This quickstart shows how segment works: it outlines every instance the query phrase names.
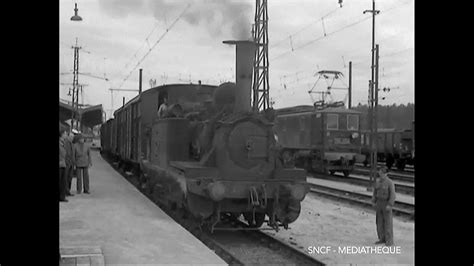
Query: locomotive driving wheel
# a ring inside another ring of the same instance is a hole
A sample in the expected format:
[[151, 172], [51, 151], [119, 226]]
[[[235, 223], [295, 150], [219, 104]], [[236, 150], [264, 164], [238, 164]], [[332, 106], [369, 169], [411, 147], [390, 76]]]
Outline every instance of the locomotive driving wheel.
[[348, 170], [343, 170], [344, 177], [348, 177], [350, 173], [350, 171]]

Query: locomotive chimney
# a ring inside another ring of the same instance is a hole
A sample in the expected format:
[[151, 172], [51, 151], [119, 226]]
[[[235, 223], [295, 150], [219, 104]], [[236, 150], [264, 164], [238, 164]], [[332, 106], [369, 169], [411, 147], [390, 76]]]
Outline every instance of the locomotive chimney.
[[257, 46], [255, 42], [246, 40], [232, 40], [228, 41], [224, 41], [223, 43], [228, 44], [236, 44], [236, 86], [235, 97], [234, 112], [251, 112], [252, 75], [253, 71], [255, 52]]

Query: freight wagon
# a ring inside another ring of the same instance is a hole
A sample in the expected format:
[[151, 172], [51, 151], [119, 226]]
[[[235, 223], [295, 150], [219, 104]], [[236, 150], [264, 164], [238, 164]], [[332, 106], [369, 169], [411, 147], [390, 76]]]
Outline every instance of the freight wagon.
[[[414, 125], [414, 121], [413, 121], [410, 129], [401, 130], [391, 129], [378, 129], [377, 136], [377, 161], [384, 162], [389, 169], [394, 165], [398, 170], [403, 170], [407, 164], [415, 166]], [[362, 152], [366, 156], [367, 160], [364, 161], [364, 165], [367, 166], [370, 159], [370, 133], [367, 129], [362, 132], [362, 143], [363, 147]]]

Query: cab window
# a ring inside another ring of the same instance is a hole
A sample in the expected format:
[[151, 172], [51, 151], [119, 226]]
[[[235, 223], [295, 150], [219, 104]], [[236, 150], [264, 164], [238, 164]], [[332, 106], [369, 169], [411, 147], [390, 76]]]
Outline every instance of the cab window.
[[347, 128], [348, 130], [352, 130], [357, 131], [359, 127], [359, 116], [357, 115], [348, 115], [347, 124]]
[[330, 130], [338, 130], [339, 128], [339, 123], [338, 123], [339, 118], [338, 114], [327, 114], [327, 129]]

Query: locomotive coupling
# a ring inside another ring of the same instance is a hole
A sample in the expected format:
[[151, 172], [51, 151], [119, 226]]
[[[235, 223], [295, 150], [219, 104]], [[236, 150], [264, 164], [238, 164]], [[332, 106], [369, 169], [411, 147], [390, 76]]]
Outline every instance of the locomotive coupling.
[[218, 182], [212, 182], [207, 185], [207, 189], [208, 193], [212, 200], [217, 201], [224, 199], [226, 193], [226, 189], [224, 184], [222, 182], [216, 181]]

